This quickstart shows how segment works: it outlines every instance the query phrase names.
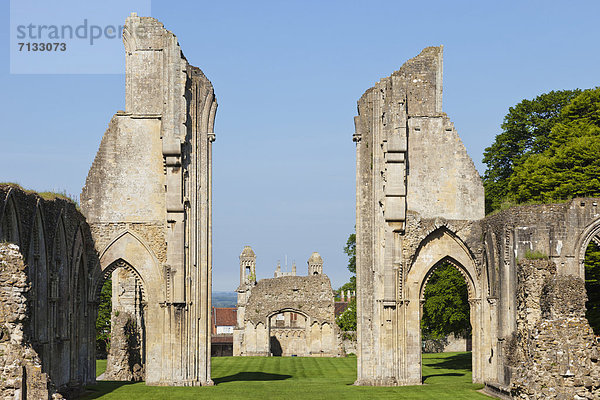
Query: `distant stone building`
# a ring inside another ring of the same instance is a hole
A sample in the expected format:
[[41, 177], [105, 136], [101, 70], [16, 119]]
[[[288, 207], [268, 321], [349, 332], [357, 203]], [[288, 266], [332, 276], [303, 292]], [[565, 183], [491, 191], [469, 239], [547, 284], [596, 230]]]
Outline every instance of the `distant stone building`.
[[334, 309], [334, 298], [329, 279], [323, 272], [323, 260], [317, 252], [313, 253], [308, 262], [308, 276], [296, 276], [295, 263], [291, 273], [282, 272], [279, 263], [275, 272], [275, 278], [256, 281], [256, 255], [250, 246], [246, 246], [240, 256], [240, 285], [237, 290], [238, 299], [237, 325], [234, 331], [233, 355], [241, 356], [338, 356], [342, 353], [338, 329], [335, 322]]

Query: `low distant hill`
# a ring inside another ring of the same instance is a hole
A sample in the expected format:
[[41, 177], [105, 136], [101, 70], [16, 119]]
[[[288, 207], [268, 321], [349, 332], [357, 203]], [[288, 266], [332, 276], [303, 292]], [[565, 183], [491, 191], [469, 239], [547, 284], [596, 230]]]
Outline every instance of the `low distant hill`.
[[237, 307], [237, 292], [217, 291], [212, 293], [212, 307]]

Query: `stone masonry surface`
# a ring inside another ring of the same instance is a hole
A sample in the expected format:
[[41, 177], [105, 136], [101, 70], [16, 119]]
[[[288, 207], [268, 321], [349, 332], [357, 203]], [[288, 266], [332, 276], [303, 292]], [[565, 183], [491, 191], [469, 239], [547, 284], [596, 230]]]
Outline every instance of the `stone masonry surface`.
[[[81, 208], [90, 225], [100, 259], [101, 275], [97, 284], [112, 276], [113, 287], [113, 328], [117, 334], [109, 356], [108, 374], [112, 379], [135, 380], [144, 379], [147, 384], [188, 386], [213, 385], [210, 376], [211, 332], [210, 328], [212, 248], [211, 206], [212, 202], [212, 142], [216, 139], [213, 130], [217, 104], [212, 84], [199, 69], [189, 64], [183, 54], [175, 35], [154, 18], [137, 16], [134, 12], [126, 20], [123, 33], [126, 62], [126, 108], [113, 116], [103, 137], [81, 194]], [[124, 320], [124, 315], [131, 315], [131, 320]]]
[[[4, 318], [18, 322], [16, 339], [4, 342], [4, 346], [13, 346], [11, 351], [5, 350], [2, 362], [7, 362], [10, 351], [16, 357], [21, 350], [21, 364], [13, 364], [13, 368], [21, 365], [23, 371], [20, 394], [23, 398], [42, 399], [56, 391], [69, 396], [76, 393], [85, 385], [95, 382], [95, 331], [94, 326], [97, 310], [96, 292], [90, 282], [101, 275], [97, 253], [94, 248], [89, 227], [73, 202], [52, 194], [46, 195], [46, 199], [33, 192], [25, 191], [17, 185], [0, 185], [0, 242], [10, 243], [4, 264], [8, 265], [16, 275], [9, 275], [11, 270], [2, 268], [0, 283], [3, 293], [20, 294], [19, 300], [2, 297], [4, 311], [19, 312], [18, 318], [4, 314]], [[19, 307], [10, 306], [10, 301], [20, 303]]]

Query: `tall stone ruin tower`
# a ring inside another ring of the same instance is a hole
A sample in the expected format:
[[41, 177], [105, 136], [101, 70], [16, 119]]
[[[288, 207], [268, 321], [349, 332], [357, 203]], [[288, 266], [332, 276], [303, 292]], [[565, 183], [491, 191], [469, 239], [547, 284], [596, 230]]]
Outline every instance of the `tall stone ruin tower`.
[[[418, 283], [409, 276], [414, 259], [406, 257], [419, 249], [419, 241], [431, 231], [449, 224], [460, 227], [484, 217], [484, 192], [482, 182], [451, 121], [442, 110], [442, 46], [427, 48], [388, 77], [381, 80], [365, 92], [358, 102], [358, 114], [355, 121], [357, 204], [356, 240], [357, 246], [357, 266], [358, 384], [371, 385], [421, 384], [419, 318], [421, 301]], [[457, 242], [440, 230], [440, 239], [435, 243], [451, 243], [445, 251], [452, 250]], [[477, 343], [474, 335], [474, 350]]]
[[146, 336], [141, 339], [146, 383], [154, 385], [210, 385], [210, 346], [211, 272], [212, 258], [211, 215], [212, 143], [215, 138], [213, 128], [217, 104], [212, 85], [200, 69], [190, 65], [184, 57], [176, 37], [154, 18], [139, 17], [134, 13], [126, 19], [123, 35], [126, 60], [126, 109], [113, 116], [89, 173], [81, 195], [81, 208], [89, 223], [95, 240], [105, 279], [118, 267], [127, 270], [141, 286], [138, 304], [142, 304]]
[[323, 274], [323, 260], [319, 253], [317, 252], [313, 252], [308, 260], [308, 275], [314, 275]]

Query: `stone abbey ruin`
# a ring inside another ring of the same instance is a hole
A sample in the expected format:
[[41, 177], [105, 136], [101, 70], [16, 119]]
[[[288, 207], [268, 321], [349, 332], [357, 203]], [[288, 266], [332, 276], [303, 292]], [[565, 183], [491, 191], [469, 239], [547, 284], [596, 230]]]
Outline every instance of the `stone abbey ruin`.
[[[112, 117], [81, 193], [81, 209], [61, 198], [46, 198], [13, 185], [0, 185], [0, 392], [3, 398], [24, 399], [61, 398], [95, 382], [95, 323], [102, 284], [111, 276], [113, 283], [112, 343], [106, 375], [113, 380], [143, 380], [150, 385], [196, 386], [213, 384], [210, 376], [211, 244], [211, 149], [217, 104], [211, 82], [185, 59], [175, 36], [153, 17], [128, 16], [123, 33], [126, 55], [126, 109]], [[455, 266], [467, 282], [471, 312], [473, 381], [484, 384], [488, 393], [507, 398], [600, 398], [599, 348], [585, 315], [584, 254], [590, 241], [600, 242], [600, 198], [577, 198], [565, 203], [516, 207], [485, 217], [483, 184], [450, 119], [442, 111], [442, 47], [430, 47], [364, 93], [358, 102], [358, 115], [355, 119], [357, 206], [357, 385], [421, 385], [421, 320], [424, 289], [433, 270], [443, 262]], [[330, 284], [318, 256], [309, 260], [309, 276], [283, 276], [256, 282], [254, 252], [248, 246], [240, 257], [239, 303], [236, 354], [266, 356], [293, 352], [312, 356], [339, 355]], [[546, 256], [535, 261], [526, 256], [532, 250]], [[313, 294], [298, 298], [310, 286]]]

